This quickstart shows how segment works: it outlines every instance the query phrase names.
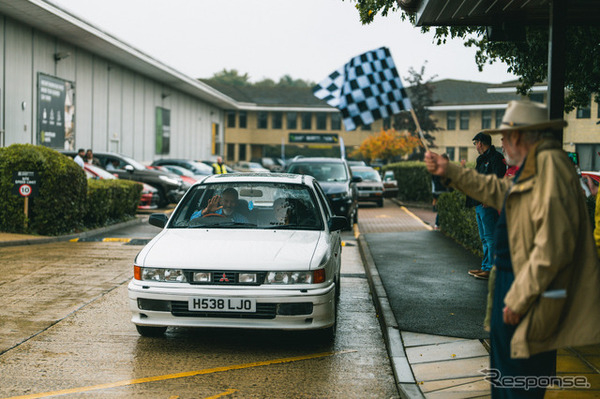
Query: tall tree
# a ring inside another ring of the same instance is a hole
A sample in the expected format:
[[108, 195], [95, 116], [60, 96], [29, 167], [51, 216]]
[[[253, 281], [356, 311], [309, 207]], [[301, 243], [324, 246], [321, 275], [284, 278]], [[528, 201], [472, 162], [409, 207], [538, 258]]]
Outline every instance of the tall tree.
[[[508, 42], [488, 41], [486, 34], [486, 28], [478, 26], [467, 26], [465, 27], [434, 27], [434, 39], [438, 45], [443, 45], [448, 38], [459, 38], [464, 40], [465, 46], [477, 48], [475, 61], [480, 71], [488, 64], [503, 60], [508, 66], [508, 71], [520, 77], [520, 83], [517, 88], [518, 93], [525, 95], [529, 93], [533, 85], [547, 80], [548, 60], [548, 26], [525, 26], [525, 39], [521, 41]], [[579, 106], [588, 106], [592, 94], [596, 102], [600, 102], [600, 26], [568, 26], [567, 31], [567, 46], [565, 54], [566, 69], [565, 84], [566, 93], [565, 102], [565, 111], [568, 112]], [[396, 0], [355, 0], [360, 19], [363, 24], [370, 24], [377, 14], [386, 16], [391, 12], [397, 11], [401, 13], [401, 20], [414, 23], [414, 17], [400, 10]], [[423, 32], [429, 31], [430, 27], [421, 27]]]
[[402, 134], [393, 129], [383, 130], [366, 138], [356, 150], [350, 155], [354, 157], [359, 156], [366, 160], [370, 161], [378, 159], [387, 163], [398, 157], [410, 154], [420, 145], [420, 141], [415, 137], [408, 134]]
[[228, 70], [223, 68], [223, 70], [214, 74], [209, 80], [219, 83], [235, 86], [246, 86], [251, 85], [249, 81], [250, 77], [246, 72], [242, 75], [235, 69]]
[[[422, 131], [429, 147], [434, 147], [434, 143], [435, 137], [429, 134], [442, 129], [436, 126], [437, 120], [432, 118], [432, 113], [429, 109], [434, 103], [434, 88], [431, 83], [435, 76], [425, 79], [425, 65], [423, 65], [419, 71], [415, 71], [412, 67], [409, 70], [409, 76], [405, 79], [408, 83], [407, 88], [411, 100], [412, 106]], [[403, 111], [394, 116], [393, 126], [396, 130], [401, 131], [406, 130], [415, 137], [418, 137], [418, 130], [410, 111]], [[421, 159], [423, 155], [421, 151], [418, 151], [415, 157]]]

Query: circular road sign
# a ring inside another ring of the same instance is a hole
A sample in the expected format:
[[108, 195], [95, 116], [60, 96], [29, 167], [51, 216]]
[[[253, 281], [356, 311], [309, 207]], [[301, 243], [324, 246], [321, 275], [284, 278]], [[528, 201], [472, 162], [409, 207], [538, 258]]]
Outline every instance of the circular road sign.
[[24, 197], [26, 197], [30, 195], [32, 191], [32, 190], [31, 186], [27, 184], [24, 184], [19, 187], [19, 194]]

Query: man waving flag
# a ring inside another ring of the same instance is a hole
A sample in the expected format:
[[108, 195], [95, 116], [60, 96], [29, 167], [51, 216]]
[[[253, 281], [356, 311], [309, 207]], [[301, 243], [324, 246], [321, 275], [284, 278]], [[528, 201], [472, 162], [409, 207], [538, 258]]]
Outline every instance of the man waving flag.
[[313, 93], [317, 98], [325, 100], [328, 104], [339, 109], [342, 114], [344, 126], [347, 131], [355, 130], [359, 126], [372, 124], [375, 120], [389, 117], [402, 111], [412, 109], [410, 100], [405, 91], [388, 48], [382, 46], [381, 48], [364, 53], [353, 58], [347, 63], [313, 88]]

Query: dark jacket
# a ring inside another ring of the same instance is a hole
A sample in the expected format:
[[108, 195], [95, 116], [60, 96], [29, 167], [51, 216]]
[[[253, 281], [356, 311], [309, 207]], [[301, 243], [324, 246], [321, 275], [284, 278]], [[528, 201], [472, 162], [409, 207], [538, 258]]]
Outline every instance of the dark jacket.
[[[506, 164], [503, 155], [497, 151], [495, 147], [491, 144], [490, 148], [477, 158], [476, 171], [483, 175], [494, 174], [498, 177], [504, 177], [506, 170]], [[473, 207], [481, 204], [480, 202], [468, 197], [466, 199], [466, 207]]]

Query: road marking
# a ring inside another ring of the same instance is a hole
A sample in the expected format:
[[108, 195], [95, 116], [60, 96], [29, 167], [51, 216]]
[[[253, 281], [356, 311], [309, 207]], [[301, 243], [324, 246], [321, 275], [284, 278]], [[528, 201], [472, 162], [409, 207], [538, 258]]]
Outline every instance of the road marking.
[[102, 239], [102, 242], [123, 242], [127, 243], [131, 241], [131, 238], [123, 238], [115, 237], [113, 238], [106, 238]]
[[182, 378], [228, 371], [245, 369], [264, 366], [287, 363], [320, 358], [336, 355], [356, 352], [356, 350], [347, 350], [335, 352], [326, 352], [308, 355], [249, 363], [192, 371], [166, 375], [119, 381], [111, 383], [100, 384], [91, 386], [67, 389], [42, 393], [9, 397], [3, 399], [30, 399], [43, 398], [61, 395], [86, 392], [95, 390], [106, 389], [131, 385]]
[[238, 390], [236, 389], [230, 389], [228, 390], [223, 392], [216, 395], [204, 398], [205, 399], [216, 399], [220, 398], [224, 396], [227, 396], [236, 392], [238, 392]]
[[400, 208], [407, 213], [410, 216], [421, 223], [423, 226], [429, 230], [433, 230], [433, 228], [424, 222], [420, 218], [415, 215], [405, 207], [403, 206]]

